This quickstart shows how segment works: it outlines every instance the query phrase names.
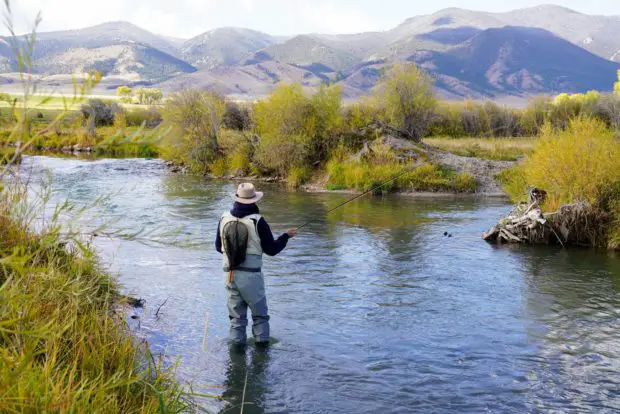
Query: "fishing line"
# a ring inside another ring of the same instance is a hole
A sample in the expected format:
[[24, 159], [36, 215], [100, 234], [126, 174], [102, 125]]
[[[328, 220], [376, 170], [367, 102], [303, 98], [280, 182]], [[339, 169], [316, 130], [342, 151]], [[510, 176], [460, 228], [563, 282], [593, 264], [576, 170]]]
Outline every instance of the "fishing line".
[[[392, 183], [400, 178], [411, 171], [407, 170], [391, 179], [384, 182], [354, 197], [349, 199], [334, 207], [327, 211], [324, 215], [326, 215], [354, 201], [358, 199], [387, 185]], [[301, 229], [309, 224], [319, 220], [324, 216], [317, 216], [297, 227], [297, 230]]]

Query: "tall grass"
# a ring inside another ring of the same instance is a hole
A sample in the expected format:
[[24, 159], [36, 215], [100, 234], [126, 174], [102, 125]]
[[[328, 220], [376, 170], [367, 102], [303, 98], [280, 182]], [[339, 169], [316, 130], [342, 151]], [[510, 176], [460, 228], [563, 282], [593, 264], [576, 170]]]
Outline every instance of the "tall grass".
[[[23, 88], [23, 99], [12, 108], [13, 125], [3, 138], [13, 146], [13, 153], [0, 170], [0, 321], [0, 412], [14, 413], [91, 412], [113, 413], [180, 412], [190, 408], [179, 385], [174, 382], [172, 371], [163, 367], [150, 352], [147, 343], [134, 338], [126, 327], [117, 285], [100, 265], [92, 248], [73, 230], [60, 224], [59, 217], [75, 217], [82, 211], [67, 203], [58, 206], [50, 218], [43, 214], [50, 197], [50, 192], [42, 192], [34, 205], [27, 196], [32, 193], [27, 180], [22, 185], [16, 159], [50, 134], [58, 135], [58, 129], [65, 125], [70, 109], [81, 103], [101, 77], [94, 72], [81, 86], [76, 81], [73, 99], [62, 99], [64, 110], [60, 110], [41, 128], [34, 130], [31, 103], [36, 86], [29, 75], [32, 65], [37, 26], [41, 19], [38, 15], [31, 36], [17, 37], [13, 28], [10, 1], [5, 0], [5, 24], [10, 34]], [[40, 107], [50, 99], [42, 98]]]
[[[0, 412], [107, 412], [114, 413], [179, 412], [189, 408], [178, 385], [174, 383], [171, 370], [163, 369], [161, 362], [154, 359], [145, 342], [136, 340], [124, 326], [117, 285], [101, 267], [91, 247], [76, 238], [63, 236], [63, 229], [55, 218], [36, 233], [28, 227], [34, 218], [24, 206], [23, 193], [11, 187], [2, 192], [0, 199], [0, 361]], [[58, 209], [54, 217], [69, 212]]]

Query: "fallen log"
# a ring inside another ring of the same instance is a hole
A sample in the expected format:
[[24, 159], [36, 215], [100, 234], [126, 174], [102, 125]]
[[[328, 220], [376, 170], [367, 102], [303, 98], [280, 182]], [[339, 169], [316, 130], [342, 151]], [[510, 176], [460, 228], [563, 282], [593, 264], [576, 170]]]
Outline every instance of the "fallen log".
[[609, 214], [602, 212], [585, 201], [579, 201], [572, 204], [561, 206], [559, 210], [551, 213], [543, 213], [541, 206], [546, 198], [546, 191], [535, 188], [529, 189], [528, 201], [515, 206], [509, 213], [494, 226], [482, 234], [482, 238], [491, 243], [496, 243], [559, 244], [563, 246], [569, 245], [584, 246], [596, 246], [603, 237], [606, 226], [609, 221]]

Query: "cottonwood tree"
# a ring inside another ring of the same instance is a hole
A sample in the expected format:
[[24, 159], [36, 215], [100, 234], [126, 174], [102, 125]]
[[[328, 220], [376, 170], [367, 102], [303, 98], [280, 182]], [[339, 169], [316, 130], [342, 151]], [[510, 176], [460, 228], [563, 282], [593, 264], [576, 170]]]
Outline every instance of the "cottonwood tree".
[[144, 105], [153, 105], [160, 104], [163, 99], [163, 93], [160, 89], [148, 88], [141, 88], [136, 91], [136, 96], [139, 104]]
[[416, 142], [420, 142], [430, 126], [436, 114], [437, 100], [434, 92], [432, 79], [414, 64], [398, 64], [388, 71], [378, 89], [376, 97], [383, 107], [381, 116], [384, 126], [391, 131]]
[[618, 80], [615, 84], [614, 87], [614, 93], [620, 96], [620, 69], [617, 74], [618, 76]]

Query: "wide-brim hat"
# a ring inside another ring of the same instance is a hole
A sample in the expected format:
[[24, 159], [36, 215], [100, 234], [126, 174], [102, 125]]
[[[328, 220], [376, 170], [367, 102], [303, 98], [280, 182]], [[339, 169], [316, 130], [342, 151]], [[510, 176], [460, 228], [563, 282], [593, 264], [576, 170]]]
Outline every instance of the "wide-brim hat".
[[237, 191], [235, 195], [235, 201], [239, 203], [246, 204], [252, 204], [258, 201], [263, 198], [264, 192], [256, 191], [254, 185], [250, 183], [243, 183], [238, 186]]

